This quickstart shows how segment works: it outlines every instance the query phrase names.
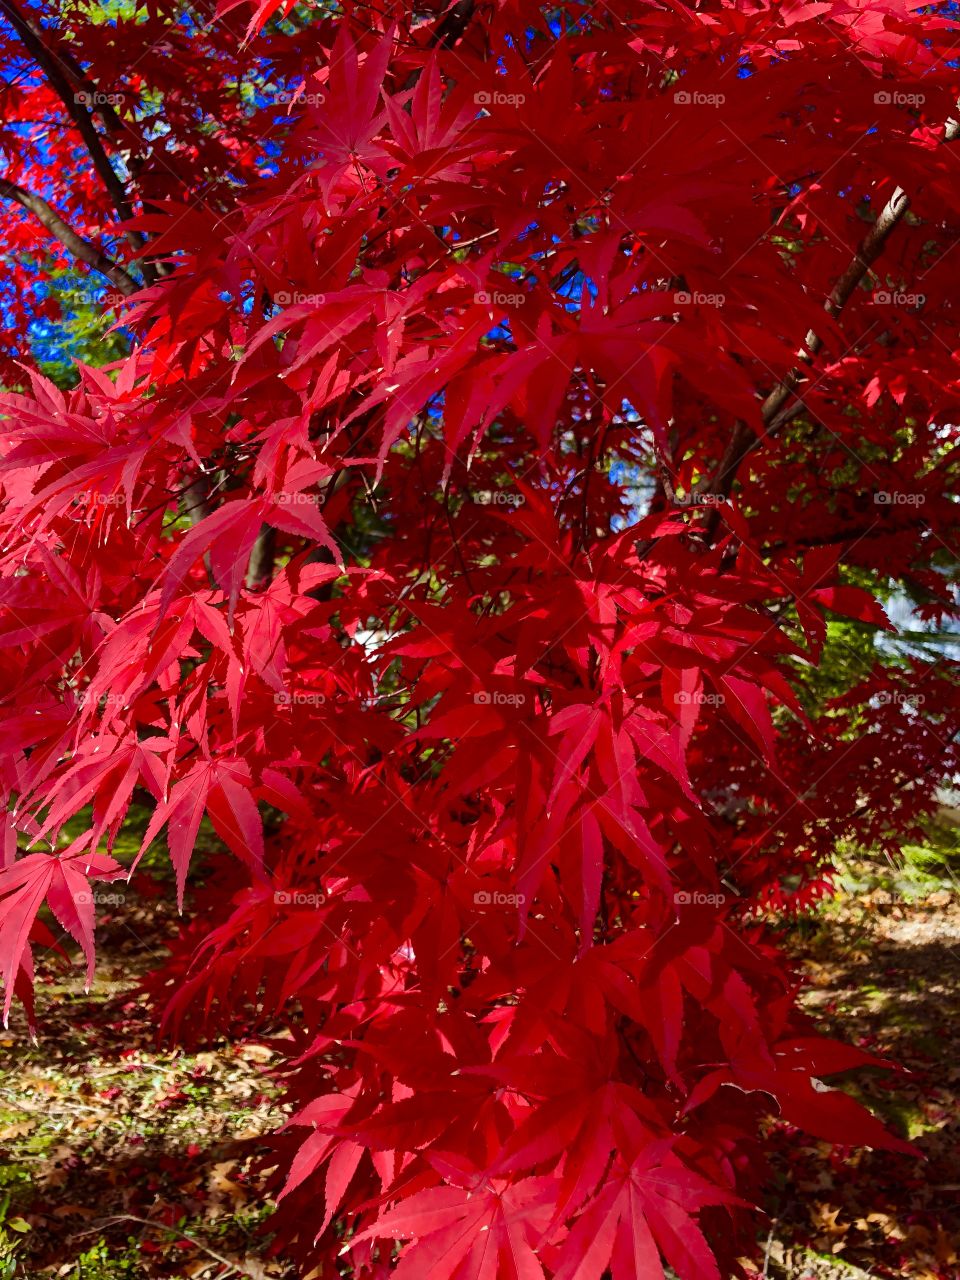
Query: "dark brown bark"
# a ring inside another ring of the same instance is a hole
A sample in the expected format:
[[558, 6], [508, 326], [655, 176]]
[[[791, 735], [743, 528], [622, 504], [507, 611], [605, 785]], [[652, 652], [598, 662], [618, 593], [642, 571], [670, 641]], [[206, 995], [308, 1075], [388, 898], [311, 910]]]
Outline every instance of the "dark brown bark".
[[[78, 88], [76, 81], [71, 83], [68, 65], [48, 48], [40, 32], [20, 11], [12, 0], [0, 0], [0, 10], [7, 18], [17, 33], [26, 50], [43, 70], [51, 86], [60, 98], [69, 116], [77, 128], [90, 155], [92, 162], [121, 221], [129, 221], [133, 216], [133, 209], [125, 186], [114, 169], [84, 101], [91, 91], [87, 88]], [[143, 244], [143, 238], [139, 233], [129, 230], [124, 233], [133, 248], [139, 250]]]
[[[759, 433], [743, 421], [737, 422], [726, 450], [710, 483], [702, 492], [713, 497], [726, 498], [730, 493], [740, 466], [748, 454], [761, 443], [772, 438], [804, 405], [800, 391], [807, 377], [806, 369], [822, 346], [822, 339], [811, 330], [806, 337], [801, 366], [792, 369], [762, 403], [761, 418], [765, 430]], [[824, 309], [834, 318], [838, 316], [884, 250], [891, 234], [903, 219], [910, 206], [909, 197], [898, 186], [861, 243], [844, 273], [837, 282], [824, 304]], [[702, 527], [702, 536], [708, 544], [713, 541], [721, 513], [719, 505], [713, 505]]]
[[141, 286], [120, 265], [82, 237], [68, 225], [52, 206], [43, 198], [22, 188], [5, 178], [0, 178], [0, 198], [12, 199], [32, 214], [78, 259], [105, 276], [125, 297], [136, 293]]

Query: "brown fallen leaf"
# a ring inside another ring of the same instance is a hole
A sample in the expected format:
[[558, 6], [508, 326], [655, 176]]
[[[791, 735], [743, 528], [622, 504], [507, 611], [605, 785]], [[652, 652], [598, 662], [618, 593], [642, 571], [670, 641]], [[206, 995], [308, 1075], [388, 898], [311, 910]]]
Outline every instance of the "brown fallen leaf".
[[249, 1201], [249, 1191], [227, 1175], [236, 1171], [237, 1167], [233, 1161], [226, 1161], [214, 1165], [210, 1172], [208, 1179], [208, 1189], [215, 1198], [221, 1201], [229, 1200], [234, 1208], [241, 1207]]
[[31, 1120], [27, 1121], [17, 1122], [0, 1129], [0, 1140], [8, 1140], [24, 1136], [32, 1131], [36, 1126], [37, 1121]]
[[850, 1223], [840, 1223], [838, 1219], [842, 1208], [831, 1208], [824, 1203], [820, 1203], [810, 1209], [812, 1221], [819, 1231], [829, 1237], [834, 1237], [838, 1235], [845, 1235], [850, 1229]]
[[276, 1056], [275, 1051], [264, 1045], [254, 1044], [242, 1044], [236, 1051], [236, 1056], [245, 1061], [254, 1062], [269, 1062]]

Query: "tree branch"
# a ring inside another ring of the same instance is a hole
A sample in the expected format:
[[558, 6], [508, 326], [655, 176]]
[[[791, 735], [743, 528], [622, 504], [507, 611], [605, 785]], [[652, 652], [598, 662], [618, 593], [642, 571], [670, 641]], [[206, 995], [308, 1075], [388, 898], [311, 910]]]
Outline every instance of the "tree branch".
[[[732, 436], [711, 483], [704, 491], [712, 496], [725, 498], [729, 495], [739, 467], [747, 455], [762, 442], [771, 438], [794, 416], [803, 403], [795, 394], [804, 380], [803, 370], [793, 369], [767, 397], [761, 408], [761, 417], [766, 430], [758, 436], [743, 420], [737, 422]], [[824, 304], [824, 308], [834, 319], [838, 316], [883, 250], [890, 236], [910, 208], [910, 199], [898, 185], [863, 241], [843, 275], [838, 280]], [[712, 542], [721, 513], [718, 505], [713, 505], [702, 528], [702, 535], [707, 545]], [[807, 366], [822, 347], [822, 340], [811, 330], [807, 335], [801, 359]], [[960, 119], [951, 117], [945, 123], [944, 142], [952, 142], [960, 136]]]
[[0, 178], [0, 198], [12, 199], [32, 214], [78, 259], [102, 274], [127, 297], [139, 291], [140, 285], [120, 265], [82, 237], [62, 219], [58, 213], [44, 198], [27, 191], [5, 178]]
[[96, 1228], [76, 1234], [76, 1238], [92, 1234], [106, 1226], [126, 1222], [136, 1223], [168, 1234], [174, 1237], [187, 1239], [198, 1249], [217, 1262], [228, 1268], [228, 1272], [221, 1275], [220, 1280], [226, 1280], [228, 1274], [240, 1271], [240, 1264], [217, 1252], [204, 1243], [192, 1231], [180, 1226], [172, 1226], [126, 1213], [107, 1216], [98, 1220]]
[[[761, 406], [761, 419], [766, 429], [760, 436], [743, 420], [737, 422], [726, 450], [710, 484], [703, 492], [723, 499], [729, 495], [738, 470], [744, 459], [756, 446], [774, 436], [796, 413], [803, 403], [796, 395], [807, 376], [802, 366], [791, 370], [766, 398]], [[848, 301], [883, 251], [893, 231], [903, 219], [910, 206], [909, 196], [898, 186], [863, 240], [850, 263], [823, 304], [830, 317], [838, 317]], [[800, 358], [807, 367], [822, 347], [822, 339], [811, 330], [807, 335]], [[708, 545], [712, 542], [721, 513], [718, 505], [713, 505], [702, 527], [703, 538]]]
[[432, 43], [447, 49], [452, 48], [463, 34], [473, 15], [476, 0], [456, 0], [437, 27]]
[[[62, 61], [48, 49], [39, 32], [19, 11], [12, 0], [0, 0], [0, 11], [7, 17], [24, 46], [45, 73], [50, 84], [62, 101], [82, 138], [119, 218], [125, 222], [133, 218], [133, 210], [125, 186], [114, 169], [83, 101], [88, 92], [77, 93], [64, 73]], [[125, 231], [125, 237], [136, 250], [142, 247], [143, 237], [135, 231]]]
[[[448, 10], [431, 35], [429, 42], [430, 49], [438, 47], [449, 50], [457, 43], [469, 24], [474, 12], [476, 0], [457, 0]], [[402, 86], [405, 91], [413, 89], [419, 81], [423, 67], [413, 69]]]
[[276, 530], [271, 526], [263, 525], [258, 534], [250, 555], [246, 578], [246, 586], [248, 590], [258, 590], [269, 586], [273, 576], [276, 544]]
[[[57, 49], [48, 49], [49, 56], [58, 62], [80, 90], [90, 95], [96, 95], [99, 91], [97, 86], [84, 72], [72, 55], [61, 43]], [[96, 109], [109, 133], [117, 138], [127, 135], [140, 146], [142, 140], [138, 133], [119, 114], [110, 101], [104, 101], [95, 103]], [[23, 19], [38, 38], [42, 39], [40, 31], [31, 19]]]

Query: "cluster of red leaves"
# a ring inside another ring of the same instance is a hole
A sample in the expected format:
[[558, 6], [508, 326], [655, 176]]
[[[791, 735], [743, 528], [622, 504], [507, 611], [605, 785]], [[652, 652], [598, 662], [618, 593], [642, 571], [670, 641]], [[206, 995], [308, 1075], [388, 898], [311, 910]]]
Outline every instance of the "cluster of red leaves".
[[[854, 580], [890, 579], [926, 599], [929, 617], [952, 616], [943, 563], [956, 536], [957, 328], [950, 261], [956, 161], [944, 136], [960, 80], [947, 55], [956, 25], [905, 3], [537, 5], [527, 0], [481, 0], [429, 14], [351, 3], [315, 13], [296, 43], [303, 76], [275, 172], [248, 181], [228, 205], [155, 203], [134, 224], [169, 271], [137, 296], [126, 318], [143, 342], [112, 378], [88, 368], [67, 395], [34, 376], [31, 394], [6, 396], [2, 480], [0, 780], [10, 801], [0, 949], [9, 997], [29, 983], [28, 934], [43, 896], [65, 930], [90, 945], [89, 877], [117, 875], [109, 850], [137, 793], [154, 805], [145, 847], [164, 831], [182, 894], [204, 816], [234, 859], [188, 936], [199, 945], [169, 969], [169, 1026], [287, 1021], [296, 1112], [284, 1135], [280, 1232], [288, 1247], [337, 1274], [576, 1280], [661, 1276], [661, 1258], [684, 1280], [728, 1275], [746, 1251], [764, 1162], [758, 1127], [771, 1111], [827, 1140], [905, 1147], [843, 1093], [820, 1081], [871, 1059], [815, 1034], [794, 1007], [795, 982], [770, 942], [760, 911], [816, 894], [838, 836], [896, 840], [956, 766], [957, 686], [946, 663], [880, 663], [828, 707], [805, 708], [795, 689], [822, 652], [829, 612], [884, 628], [884, 612]], [[823, 308], [897, 180], [914, 207], [839, 316]], [[764, 435], [759, 403], [791, 370], [808, 329], [822, 342], [785, 430]], [[757, 431], [734, 505], [708, 484], [740, 423]], [[90, 825], [57, 851], [16, 857], [16, 834], [50, 842], [89, 805]]]
[[[271, 159], [287, 131], [291, 96], [286, 87], [302, 76], [303, 57], [290, 39], [262, 34], [255, 48], [243, 43], [244, 25], [237, 14], [190, 14], [181, 3], [153, 0], [146, 4], [114, 5], [110, 14], [70, 5], [41, 6], [5, 0], [0, 11], [0, 157], [0, 233], [5, 253], [1, 300], [5, 323], [0, 342], [0, 373], [7, 384], [17, 381], [16, 358], [22, 359], [31, 322], [60, 319], [65, 300], [47, 286], [51, 272], [68, 281], [66, 304], [100, 304], [105, 312], [116, 311], [126, 286], [157, 277], [153, 263], [143, 260], [145, 237], [128, 224], [134, 212], [149, 212], [171, 202], [186, 209], [200, 200], [212, 217], [234, 208], [238, 189], [271, 170]], [[96, 254], [125, 260], [116, 276], [77, 276], [76, 241], [65, 244], [49, 220], [53, 214], [85, 245], [89, 265]], [[38, 200], [49, 233], [37, 226]]]

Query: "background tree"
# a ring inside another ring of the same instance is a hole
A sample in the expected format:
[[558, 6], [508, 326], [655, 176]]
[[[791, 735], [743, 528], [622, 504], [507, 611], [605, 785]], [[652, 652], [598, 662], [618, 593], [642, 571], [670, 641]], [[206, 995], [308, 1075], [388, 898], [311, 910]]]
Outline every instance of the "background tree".
[[[0, 953], [8, 997], [30, 998], [29, 940], [49, 942], [40, 902], [93, 959], [91, 879], [124, 874], [109, 850], [139, 787], [152, 798], [144, 847], [164, 833], [182, 896], [203, 815], [225, 844], [211, 894], [158, 985], [172, 1034], [281, 1022], [289, 1031], [294, 1122], [277, 1140], [284, 1245], [332, 1274], [621, 1280], [669, 1266], [688, 1280], [736, 1272], [765, 1170], [759, 1125], [771, 1111], [825, 1139], [910, 1149], [824, 1078], [872, 1060], [816, 1033], [794, 1007], [795, 978], [774, 947], [769, 922], [824, 891], [838, 839], [898, 847], [956, 769], [957, 672], [940, 654], [887, 653], [873, 639], [889, 622], [873, 595], [906, 590], [933, 623], [954, 618], [956, 360], [953, 16], [905, 3], [718, 5], [477, 3], [279, 8], [267, 0], [241, 42], [234, 8], [205, 26], [165, 11], [78, 14], [44, 25], [8, 9], [13, 54], [38, 69], [31, 93], [70, 121], [62, 170], [38, 141], [7, 189], [16, 227], [116, 284], [133, 353], [65, 394], [40, 376], [5, 402], [2, 524], [3, 783], [9, 797]], [[138, 85], [130, 138], [56, 89], [70, 56], [77, 93]], [[831, 617], [857, 666], [834, 687], [816, 676]]]

